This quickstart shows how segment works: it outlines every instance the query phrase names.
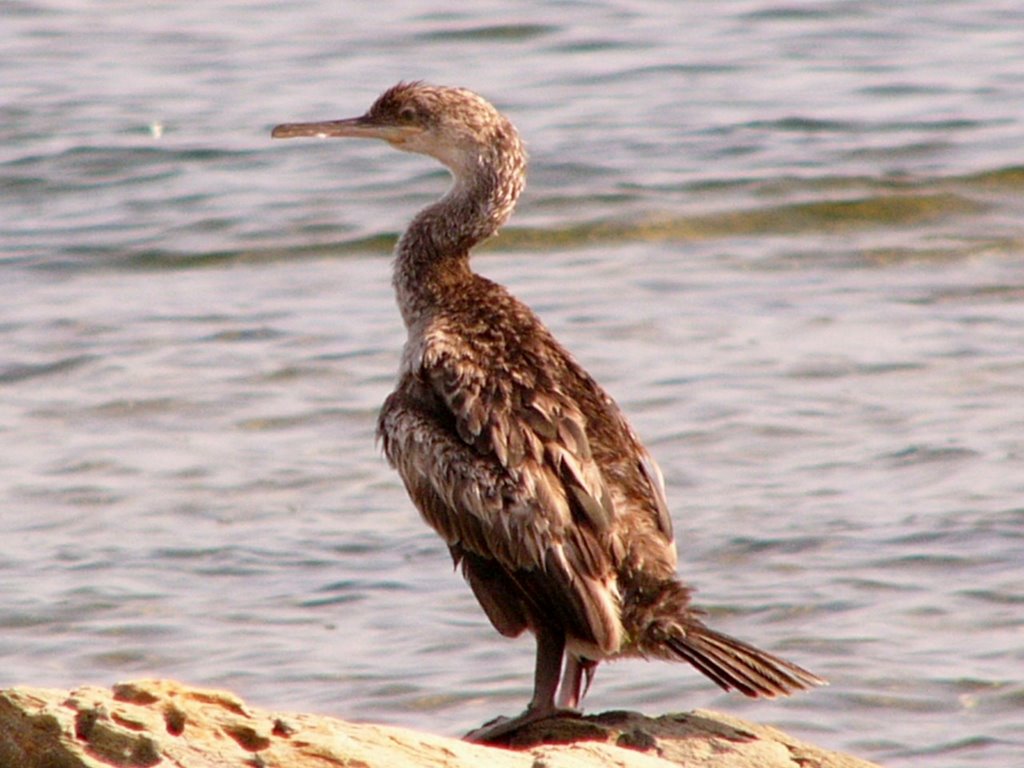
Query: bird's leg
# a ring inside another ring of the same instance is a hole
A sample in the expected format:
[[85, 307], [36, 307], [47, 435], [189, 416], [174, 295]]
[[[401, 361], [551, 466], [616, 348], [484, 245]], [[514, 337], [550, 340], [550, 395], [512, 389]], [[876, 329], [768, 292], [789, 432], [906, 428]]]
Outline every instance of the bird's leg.
[[533, 696], [527, 708], [527, 712], [538, 712], [542, 718], [555, 711], [555, 696], [562, 670], [565, 645], [565, 637], [561, 630], [541, 629], [537, 633], [537, 648]]
[[598, 663], [597, 661], [581, 658], [570, 655], [567, 659], [558, 697], [558, 707], [567, 710], [578, 710], [591, 685]]
[[537, 649], [533, 697], [524, 712], [513, 718], [498, 718], [469, 733], [465, 737], [468, 741], [485, 742], [493, 741], [512, 732], [525, 725], [560, 713], [555, 704], [555, 695], [561, 674], [565, 645], [565, 637], [561, 629], [540, 628], [536, 629]]

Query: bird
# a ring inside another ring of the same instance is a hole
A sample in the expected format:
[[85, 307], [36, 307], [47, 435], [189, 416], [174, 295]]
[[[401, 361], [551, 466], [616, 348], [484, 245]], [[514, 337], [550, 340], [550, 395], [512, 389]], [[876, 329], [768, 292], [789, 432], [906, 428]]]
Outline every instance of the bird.
[[395, 245], [392, 282], [407, 333], [395, 390], [385, 400], [377, 422], [377, 439], [426, 523], [440, 535], [488, 619], [500, 634], [513, 638], [529, 630], [537, 639], [533, 694], [524, 712], [512, 718], [497, 718], [466, 736], [484, 742], [505, 738], [524, 725], [553, 716], [577, 714], [600, 662], [627, 657], [687, 662], [726, 691], [735, 690], [749, 697], [775, 698], [827, 682], [796, 664], [706, 626], [705, 613], [691, 603], [692, 589], [677, 576], [677, 550], [662, 473], [614, 400], [557, 340], [534, 312], [502, 286], [471, 269], [470, 250], [504, 226], [525, 186], [526, 152], [516, 129], [507, 117], [473, 90], [402, 81], [382, 93], [363, 116], [339, 120], [281, 124], [272, 129], [273, 138], [352, 137], [382, 140], [399, 150], [431, 156], [448, 168], [453, 178], [449, 191], [414, 217]]

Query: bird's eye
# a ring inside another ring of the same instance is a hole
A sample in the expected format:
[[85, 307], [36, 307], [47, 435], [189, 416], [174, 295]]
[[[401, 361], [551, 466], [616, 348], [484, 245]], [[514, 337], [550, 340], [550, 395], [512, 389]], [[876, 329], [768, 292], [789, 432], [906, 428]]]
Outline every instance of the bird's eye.
[[417, 115], [416, 110], [412, 107], [403, 107], [399, 113], [399, 118], [402, 122], [409, 123], [416, 121]]

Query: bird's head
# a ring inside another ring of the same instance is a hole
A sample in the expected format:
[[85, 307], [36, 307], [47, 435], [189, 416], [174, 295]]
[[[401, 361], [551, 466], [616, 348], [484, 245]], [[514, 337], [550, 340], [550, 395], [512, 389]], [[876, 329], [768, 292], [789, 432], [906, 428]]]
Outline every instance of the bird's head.
[[436, 158], [458, 175], [479, 166], [483, 159], [496, 153], [510, 152], [521, 158], [522, 149], [517, 133], [509, 121], [485, 99], [466, 89], [433, 86], [418, 82], [397, 84], [383, 93], [363, 116], [353, 118], [320, 122], [283, 124], [273, 128], [272, 137], [287, 138], [308, 136], [327, 137], [356, 137], [382, 139], [400, 150], [425, 154]]

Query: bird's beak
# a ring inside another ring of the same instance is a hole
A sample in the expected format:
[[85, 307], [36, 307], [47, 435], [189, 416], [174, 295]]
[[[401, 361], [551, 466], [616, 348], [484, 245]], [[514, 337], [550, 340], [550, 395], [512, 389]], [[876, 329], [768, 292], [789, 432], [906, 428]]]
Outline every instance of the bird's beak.
[[287, 123], [276, 126], [272, 131], [272, 138], [316, 137], [320, 138], [349, 137], [381, 139], [393, 144], [401, 144], [410, 137], [422, 132], [422, 128], [415, 126], [405, 126], [379, 123], [365, 115], [360, 117], [340, 120], [300, 123]]

